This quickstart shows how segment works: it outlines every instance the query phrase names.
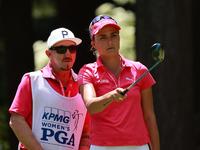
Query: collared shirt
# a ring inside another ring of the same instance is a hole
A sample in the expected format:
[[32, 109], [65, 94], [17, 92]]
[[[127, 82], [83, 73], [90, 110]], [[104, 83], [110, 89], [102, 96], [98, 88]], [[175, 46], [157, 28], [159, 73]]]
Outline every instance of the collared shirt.
[[[121, 146], [134, 145], [136, 146], [143, 145], [149, 142], [149, 137], [147, 129], [143, 118], [143, 114], [141, 104], [141, 91], [142, 91], [152, 86], [155, 82], [150, 73], [146, 74], [135, 86], [131, 88], [127, 94], [127, 98], [120, 102], [116, 102], [114, 101], [106, 108], [102, 112], [90, 115], [91, 121], [91, 128], [90, 133], [91, 145], [104, 146]], [[78, 77], [78, 82], [79, 86], [86, 83], [92, 83], [95, 89], [97, 97], [101, 96], [119, 87], [126, 89], [129, 86], [133, 83], [147, 71], [147, 69], [144, 65], [139, 62], [131, 61], [126, 59], [121, 55], [119, 54], [121, 58], [122, 62], [122, 68], [119, 75], [117, 79], [115, 77], [102, 63], [100, 57], [99, 57], [95, 63], [91, 63], [83, 66], [79, 72]]]
[[[24, 75], [18, 87], [16, 94], [9, 110], [10, 113], [15, 112], [25, 117], [27, 122], [32, 130], [32, 111], [33, 105], [32, 107], [33, 102], [32, 101], [31, 82], [29, 74], [28, 73]], [[47, 81], [52, 88], [58, 93], [65, 96], [69, 97], [73, 97], [77, 95], [78, 91], [77, 74], [74, 73], [72, 69], [71, 70], [70, 79], [68, 84], [64, 91], [65, 92], [63, 95], [63, 91], [62, 88], [64, 88], [64, 87], [58, 79], [53, 75], [52, 70], [49, 63], [44, 67], [44, 68], [40, 70], [43, 74], [42, 75]], [[87, 111], [87, 115], [85, 121], [85, 125], [90, 124], [89, 115]], [[23, 146], [20, 142], [20, 147], [22, 148]]]
[[[27, 118], [27, 121], [30, 127], [32, 128], [32, 98], [31, 87], [30, 78], [29, 74], [25, 74], [22, 79], [19, 85], [15, 96], [12, 104], [9, 110], [10, 113], [14, 112], [13, 111]], [[63, 95], [60, 83], [53, 74], [51, 70], [50, 64], [48, 63], [44, 68], [40, 70], [43, 74], [42, 76], [45, 78], [53, 89], [60, 94]], [[73, 80], [69, 81], [69, 83], [65, 91], [65, 95], [69, 95], [69, 90], [70, 92], [70, 96], [67, 97], [72, 97], [78, 94], [78, 84], [76, 78], [77, 75], [71, 69], [71, 74], [75, 74], [73, 76]]]

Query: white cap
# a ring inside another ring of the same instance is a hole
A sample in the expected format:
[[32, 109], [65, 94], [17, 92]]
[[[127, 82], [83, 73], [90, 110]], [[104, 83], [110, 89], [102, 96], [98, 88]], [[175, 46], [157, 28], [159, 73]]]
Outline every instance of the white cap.
[[79, 45], [82, 41], [81, 39], [77, 38], [75, 38], [74, 34], [69, 30], [65, 28], [59, 28], [54, 30], [53, 30], [48, 38], [47, 43], [47, 45], [48, 49], [54, 45], [55, 44], [61, 41], [66, 40], [74, 41], [76, 44], [77, 45]]

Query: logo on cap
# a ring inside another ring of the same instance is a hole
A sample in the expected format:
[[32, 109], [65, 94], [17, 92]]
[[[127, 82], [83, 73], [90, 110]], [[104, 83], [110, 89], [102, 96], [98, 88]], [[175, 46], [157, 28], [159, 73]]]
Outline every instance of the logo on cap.
[[68, 32], [66, 31], [62, 31], [63, 38], [66, 38], [64, 37], [68, 35]]

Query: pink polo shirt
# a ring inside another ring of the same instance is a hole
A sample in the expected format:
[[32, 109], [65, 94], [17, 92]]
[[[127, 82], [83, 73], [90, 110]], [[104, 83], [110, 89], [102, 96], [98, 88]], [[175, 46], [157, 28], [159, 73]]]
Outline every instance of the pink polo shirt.
[[[32, 97], [31, 86], [31, 82], [29, 74], [26, 74], [22, 79], [18, 87], [16, 94], [9, 110], [10, 113], [15, 112], [25, 117], [27, 122], [32, 130]], [[53, 75], [50, 68], [49, 64], [47, 64], [47, 66], [40, 70], [43, 74], [42, 76], [46, 79], [51, 87], [58, 93], [62, 95], [63, 94], [62, 91], [60, 84], [58, 81]], [[71, 70], [75, 76], [74, 76], [73, 80], [69, 81], [69, 83], [65, 91], [66, 92], [65, 95], [68, 95], [69, 90], [70, 92], [70, 97], [73, 97], [77, 95], [78, 91], [78, 83], [75, 81], [77, 77], [77, 74], [74, 73], [73, 70]], [[88, 113], [87, 113], [85, 121], [85, 125], [90, 124], [89, 115]], [[20, 144], [20, 147], [23, 148], [23, 145]]]
[[[104, 146], [127, 146], [131, 145], [138, 146], [143, 145], [149, 142], [149, 137], [147, 129], [143, 118], [143, 114], [141, 104], [141, 91], [146, 89], [152, 86], [155, 82], [149, 72], [146, 76], [145, 76], [133, 87], [130, 90], [127, 94], [127, 98], [121, 102], [117, 102], [113, 101], [105, 110], [99, 113], [90, 115], [91, 123], [90, 137], [91, 141], [91, 145]], [[119, 87], [126, 89], [130, 85], [134, 82], [147, 71], [147, 68], [139, 62], [131, 61], [126, 59], [121, 55], [119, 54], [122, 60], [122, 68], [118, 79], [108, 70], [105, 67], [102, 63], [100, 57], [98, 58], [96, 62], [84, 65], [79, 72], [78, 84], [92, 83], [95, 89], [97, 97], [101, 96]]]

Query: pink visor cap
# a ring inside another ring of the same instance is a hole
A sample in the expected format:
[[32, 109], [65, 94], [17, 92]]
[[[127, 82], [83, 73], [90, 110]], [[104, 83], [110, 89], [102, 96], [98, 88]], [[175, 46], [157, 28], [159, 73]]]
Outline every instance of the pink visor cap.
[[101, 20], [97, 22], [92, 26], [91, 33], [91, 39], [93, 39], [93, 36], [99, 32], [102, 28], [108, 25], [111, 25], [115, 27], [119, 30], [121, 29], [114, 20], [110, 19], [101, 19]]

